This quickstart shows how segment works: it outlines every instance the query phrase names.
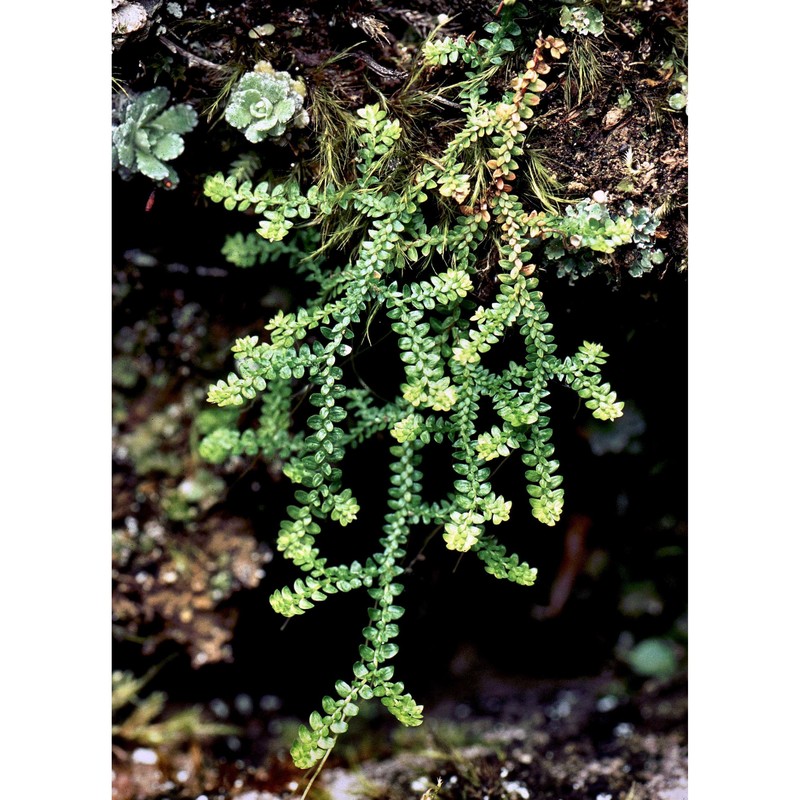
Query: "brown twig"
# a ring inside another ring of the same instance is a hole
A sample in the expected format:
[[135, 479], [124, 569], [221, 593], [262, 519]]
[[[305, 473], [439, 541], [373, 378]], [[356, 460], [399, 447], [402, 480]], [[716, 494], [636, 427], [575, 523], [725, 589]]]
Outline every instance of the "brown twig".
[[187, 60], [189, 67], [198, 66], [221, 71], [225, 70], [226, 67], [216, 64], [203, 58], [199, 57], [179, 46], [164, 36], [160, 36], [159, 39], [164, 46], [173, 53], [181, 55]]

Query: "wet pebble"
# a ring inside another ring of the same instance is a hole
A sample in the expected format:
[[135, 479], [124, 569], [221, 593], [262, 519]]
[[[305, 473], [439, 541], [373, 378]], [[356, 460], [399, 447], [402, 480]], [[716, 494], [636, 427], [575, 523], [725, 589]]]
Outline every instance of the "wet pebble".
[[616, 708], [619, 704], [619, 699], [613, 695], [605, 695], [598, 700], [596, 704], [596, 709], [601, 712], [607, 712]]
[[253, 702], [249, 695], [243, 693], [236, 696], [234, 700], [234, 706], [239, 714], [246, 716], [250, 716], [253, 712]]
[[621, 738], [627, 738], [631, 736], [633, 732], [633, 727], [630, 723], [626, 722], [622, 722], [615, 726], [613, 732], [616, 737]]
[[263, 695], [259, 701], [259, 708], [264, 712], [277, 711], [281, 706], [281, 699], [274, 695]]
[[510, 781], [503, 784], [505, 790], [511, 798], [517, 798], [520, 800], [529, 800], [530, 796], [530, 791], [525, 785], [518, 781]]
[[221, 719], [228, 719], [230, 712], [229, 706], [223, 700], [216, 698], [210, 702], [209, 706], [212, 713], [217, 717]]
[[138, 748], [133, 751], [131, 758], [133, 763], [147, 765], [156, 765], [158, 758], [156, 753], [154, 750], [147, 748]]

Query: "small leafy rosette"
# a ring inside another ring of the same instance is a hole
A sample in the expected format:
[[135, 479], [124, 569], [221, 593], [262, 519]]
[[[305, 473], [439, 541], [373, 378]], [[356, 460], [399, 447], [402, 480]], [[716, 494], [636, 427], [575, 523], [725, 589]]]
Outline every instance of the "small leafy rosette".
[[243, 131], [245, 136], [250, 142], [259, 143], [268, 138], [277, 138], [284, 134], [289, 126], [298, 127], [307, 124], [308, 118], [303, 109], [304, 95], [300, 91], [302, 84], [294, 80], [285, 72], [256, 71], [245, 74], [234, 89], [225, 111], [225, 119], [234, 127]]
[[194, 129], [198, 120], [195, 110], [187, 103], [166, 108], [169, 98], [169, 91], [164, 87], [157, 87], [123, 102], [115, 116], [119, 123], [112, 126], [112, 166], [125, 180], [138, 172], [156, 181], [162, 181], [171, 189], [180, 181], [174, 169], [165, 163], [178, 157], [185, 150], [182, 135]]
[[564, 5], [561, 10], [560, 17], [561, 31], [567, 33], [573, 31], [579, 35], [584, 36], [590, 34], [597, 37], [604, 33], [604, 21], [602, 13], [597, 9], [590, 6], [575, 6], [569, 7]]

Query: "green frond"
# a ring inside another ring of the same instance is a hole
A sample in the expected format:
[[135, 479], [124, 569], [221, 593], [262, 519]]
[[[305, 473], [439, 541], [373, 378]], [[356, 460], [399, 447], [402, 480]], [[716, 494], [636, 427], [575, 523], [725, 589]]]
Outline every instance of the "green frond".
[[[437, 153], [420, 149], [425, 140], [401, 102], [376, 101], [350, 114], [322, 89], [311, 93], [310, 112], [317, 143], [315, 173], [269, 184], [218, 174], [206, 179], [205, 196], [231, 210], [255, 212], [260, 240], [240, 235], [226, 242], [226, 256], [241, 263], [265, 263], [295, 247], [313, 254], [295, 265], [315, 279], [308, 300], [294, 310], [277, 312], [262, 337], [245, 336], [232, 346], [237, 368], [209, 388], [208, 401], [226, 408], [262, 403], [259, 425], [242, 430], [235, 424], [220, 424], [201, 442], [201, 453], [216, 463], [241, 453], [278, 459], [296, 490], [277, 534], [277, 548], [302, 574], [290, 585], [275, 589], [269, 601], [275, 611], [287, 617], [303, 615], [328, 598], [347, 592], [364, 593], [366, 621], [351, 676], [339, 682], [299, 731], [291, 753], [298, 767], [311, 768], [326, 758], [363, 703], [376, 698], [404, 725], [419, 725], [423, 712], [393, 673], [409, 540], [418, 528], [438, 527], [443, 554], [474, 552], [491, 576], [529, 586], [537, 570], [501, 543], [504, 524], [523, 513], [550, 527], [561, 517], [565, 498], [547, 405], [551, 385], [559, 380], [574, 390], [594, 417], [610, 421], [621, 415], [623, 404], [600, 374], [607, 356], [599, 345], [585, 343], [574, 356], [561, 358], [535, 273], [534, 256], [562, 265], [574, 257], [589, 265], [623, 247], [654, 260], [653, 239], [659, 219], [648, 210], [626, 204], [618, 214], [591, 198], [559, 210], [558, 186], [542, 154], [525, 149], [528, 123], [543, 95], [549, 59], [558, 61], [567, 47], [553, 36], [538, 40], [535, 52], [500, 100], [486, 100], [489, 78], [507, 66], [520, 32], [515, 20], [522, 4], [514, 4], [486, 27], [487, 38], [427, 41], [427, 63], [463, 72], [456, 95], [460, 115], [444, 148]], [[392, 442], [383, 523], [367, 557], [347, 564], [329, 561], [321, 532], [355, 523], [365, 502], [348, 486], [345, 452], [372, 437]], [[393, 345], [399, 377], [395, 395], [384, 399], [368, 391], [352, 374], [358, 346], [378, 319]], [[432, 444], [448, 449], [452, 468], [438, 499], [422, 500], [423, 453]], [[530, 512], [516, 508], [498, 491], [490, 462], [502, 458], [516, 465], [526, 478]], [[513, 364], [496, 355], [510, 335], [524, 342], [524, 361]], [[488, 251], [492, 256], [491, 293], [481, 293], [487, 277], [480, 261]], [[307, 407], [296, 420], [291, 398], [302, 387]], [[535, 208], [526, 210], [520, 186], [536, 198]], [[319, 242], [299, 238], [306, 229], [319, 230]]]

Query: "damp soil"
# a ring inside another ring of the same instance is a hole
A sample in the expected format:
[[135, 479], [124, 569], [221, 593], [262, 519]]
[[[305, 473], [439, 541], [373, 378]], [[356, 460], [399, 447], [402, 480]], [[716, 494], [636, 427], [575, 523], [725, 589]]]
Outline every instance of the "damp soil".
[[[540, 285], [564, 349], [580, 344], [586, 330], [612, 354], [607, 376], [626, 402], [628, 426], [613, 442], [571, 407], [557, 419], [555, 444], [573, 505], [562, 524], [543, 535], [527, 527], [511, 532], [510, 546], [529, 554], [541, 577], [533, 589], [501, 585], [471, 563], [418, 558], [410, 578], [397, 669], [427, 713], [421, 729], [403, 729], [368, 705], [332, 754], [308, 798], [427, 798], [445, 798], [531, 800], [679, 800], [687, 796], [685, 411], [686, 289], [686, 115], [669, 109], [676, 68], [665, 64], [686, 26], [685, 2], [606, 3], [607, 33], [591, 45], [600, 76], [594, 89], [572, 81], [566, 67], [543, 98], [530, 140], [569, 201], [603, 190], [617, 209], [626, 199], [663, 210], [658, 239], [667, 259], [649, 275], [630, 281], [621, 261], [573, 285], [543, 271]], [[258, 57], [304, 77], [309, 90], [312, 125], [266, 153], [273, 172], [286, 174], [298, 163], [313, 179], [314, 93], [326, 93], [351, 111], [381, 95], [398, 114], [408, 115], [404, 83], [419, 42], [447, 15], [446, 33], [468, 35], [493, 18], [488, 3], [427, 0], [379, 7], [371, 3], [190, 3], [177, 19], [155, 2], [151, 24], [115, 43], [114, 79], [135, 92], [167, 84], [175, 101], [190, 101], [203, 112], [204, 128], [175, 163], [182, 182], [171, 192], [140, 177], [113, 183], [113, 669], [149, 680], [115, 715], [113, 798], [118, 800], [299, 798], [311, 777], [292, 766], [287, 751], [299, 723], [353, 660], [363, 604], [348, 596], [286, 626], [268, 607], [269, 592], [297, 577], [273, 552], [277, 522], [291, 494], [277, 463], [241, 458], [216, 467], [202, 462], [196, 449], [207, 419], [206, 387], [231, 369], [230, 343], [260, 330], [274, 313], [302, 299], [303, 285], [282, 263], [241, 271], [219, 255], [225, 234], [241, 229], [241, 219], [207, 203], [201, 194], [204, 175], [227, 168], [239, 152], [213, 109], [226, 80], [207, 64], [252, 64]], [[423, 125], [431, 153], [452, 129], [445, 104], [435, 124]], [[641, 642], [657, 642], [667, 663], [659, 670], [633, 657]], [[541, 4], [530, 24], [555, 34], [559, 3]], [[378, 466], [354, 478], [361, 493], [375, 491], [384, 476]], [[275, 27], [267, 37], [250, 33], [266, 23]], [[193, 723], [172, 724], [189, 709]], [[164, 703], [146, 705], [158, 693]]]
[[[686, 677], [645, 681], [633, 690], [609, 675], [565, 681], [534, 681], [486, 673], [468, 688], [455, 684], [444, 690], [428, 711], [423, 729], [399, 729], [384, 717], [361, 719], [330, 759], [307, 795], [314, 800], [401, 800], [436, 797], [448, 800], [684, 800], [688, 797]], [[241, 696], [226, 708], [226, 713], [246, 731], [247, 745], [244, 752], [225, 752], [224, 744], [216, 748], [116, 750], [114, 765], [114, 800], [149, 800], [153, 798], [190, 798], [264, 800], [299, 798], [313, 777], [294, 768], [286, 752], [286, 733], [298, 720], [257, 709], [255, 717]]]

